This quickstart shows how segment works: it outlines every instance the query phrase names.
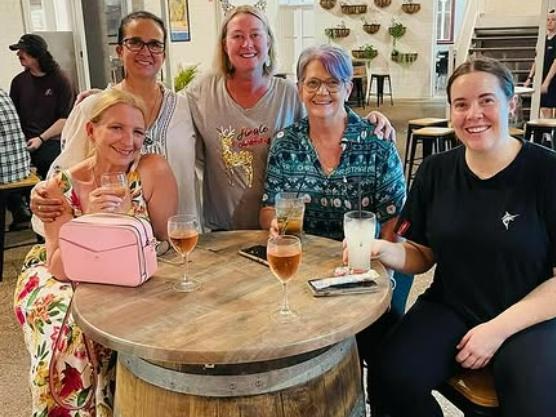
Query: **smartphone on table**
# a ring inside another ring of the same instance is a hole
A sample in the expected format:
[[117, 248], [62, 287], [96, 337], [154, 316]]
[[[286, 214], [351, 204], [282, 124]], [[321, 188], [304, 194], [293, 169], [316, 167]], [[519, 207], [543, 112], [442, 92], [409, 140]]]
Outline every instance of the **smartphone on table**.
[[267, 250], [266, 246], [262, 245], [255, 245], [250, 247], [241, 249], [239, 250], [239, 254], [250, 259], [263, 264], [269, 266], [267, 259]]

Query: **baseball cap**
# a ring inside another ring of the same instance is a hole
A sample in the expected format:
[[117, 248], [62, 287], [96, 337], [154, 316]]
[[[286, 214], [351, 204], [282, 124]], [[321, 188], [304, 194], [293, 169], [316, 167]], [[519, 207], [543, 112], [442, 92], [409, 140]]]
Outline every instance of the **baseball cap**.
[[21, 49], [27, 52], [33, 56], [39, 56], [46, 52], [48, 48], [46, 41], [40, 36], [35, 34], [25, 34], [19, 39], [18, 43], [10, 45], [9, 49], [13, 51]]

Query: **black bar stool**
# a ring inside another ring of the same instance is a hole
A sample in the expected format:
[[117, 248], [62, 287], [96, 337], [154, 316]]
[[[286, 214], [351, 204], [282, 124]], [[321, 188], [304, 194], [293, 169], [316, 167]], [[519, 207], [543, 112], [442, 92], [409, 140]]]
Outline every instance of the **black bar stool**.
[[556, 119], [534, 119], [526, 122], [525, 135], [525, 139], [542, 145], [554, 150], [556, 150], [555, 144], [554, 143], [556, 131]]
[[365, 89], [367, 82], [367, 76], [366, 69], [365, 65], [359, 65], [354, 63], [353, 68], [353, 80], [352, 78], [354, 92], [353, 90], [352, 97], [354, 94], [358, 105], [356, 106], [365, 108]]
[[373, 81], [376, 80], [376, 87], [377, 107], [379, 107], [381, 102], [383, 104], [384, 88], [384, 81], [387, 80], [389, 88], [388, 94], [390, 97], [391, 105], [395, 104], [393, 102], [392, 90], [391, 79], [389, 74], [371, 74], [371, 78], [369, 90], [368, 95], [370, 100], [371, 93], [372, 89]]
[[[448, 127], [448, 119], [440, 118], [435, 118], [430, 117], [426, 118], [414, 119], [408, 121], [408, 126], [407, 131], [405, 151], [404, 158], [404, 174], [407, 170], [407, 167], [409, 159], [409, 155], [411, 139], [411, 135], [414, 129], [418, 129], [424, 127], [429, 127], [433, 126], [438, 127]], [[423, 154], [430, 154], [430, 151], [426, 152]]]
[[[406, 174], [407, 182], [407, 188], [410, 189], [410, 184], [414, 176], [413, 169], [416, 161], [421, 161], [430, 155], [448, 150], [455, 146], [454, 130], [452, 128], [444, 127], [424, 127], [413, 131], [410, 140], [411, 144], [409, 152], [408, 167]], [[421, 144], [422, 152], [422, 156], [419, 158], [416, 157], [416, 150], [418, 144]], [[429, 153], [426, 152], [430, 149]]]

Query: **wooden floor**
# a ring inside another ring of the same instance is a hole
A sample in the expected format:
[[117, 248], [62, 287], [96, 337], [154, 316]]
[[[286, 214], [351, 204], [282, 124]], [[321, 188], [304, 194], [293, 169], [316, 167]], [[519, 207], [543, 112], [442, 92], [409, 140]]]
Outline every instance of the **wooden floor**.
[[[22, 334], [15, 319], [12, 308], [14, 288], [18, 272], [21, 267], [23, 258], [31, 246], [25, 246], [20, 248], [7, 250], [5, 254], [5, 261], [3, 281], [0, 285], [0, 417], [30, 417], [30, 396], [28, 388], [28, 355], [23, 342]], [[445, 117], [445, 100], [408, 101], [398, 102], [395, 98], [395, 106], [388, 104], [381, 106], [379, 110], [388, 116], [396, 128], [398, 133], [397, 146], [402, 154], [404, 150], [407, 120], [416, 118], [429, 117]], [[431, 272], [417, 277], [411, 293], [409, 304], [413, 303], [417, 295], [423, 291], [430, 284]], [[15, 241], [21, 241], [32, 239], [33, 235], [28, 231], [7, 234], [6, 244], [11, 244]], [[443, 399], [440, 400], [446, 417], [461, 417], [461, 413]], [[359, 113], [364, 114], [373, 109], [368, 107], [366, 109], [356, 108]], [[7, 219], [7, 225], [11, 220]]]

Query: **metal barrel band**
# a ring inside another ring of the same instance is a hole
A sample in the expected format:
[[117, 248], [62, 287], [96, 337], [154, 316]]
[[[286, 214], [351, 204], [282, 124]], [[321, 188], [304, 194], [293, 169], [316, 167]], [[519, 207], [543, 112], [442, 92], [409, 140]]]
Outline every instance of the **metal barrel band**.
[[284, 368], [246, 375], [204, 375], [181, 372], [159, 366], [137, 357], [123, 353], [119, 353], [119, 362], [137, 377], [150, 384], [171, 391], [185, 394], [209, 397], [236, 397], [269, 393], [284, 390], [303, 383], [322, 375], [337, 366], [354, 346], [354, 339], [350, 338], [333, 346], [321, 354], [303, 362]]

